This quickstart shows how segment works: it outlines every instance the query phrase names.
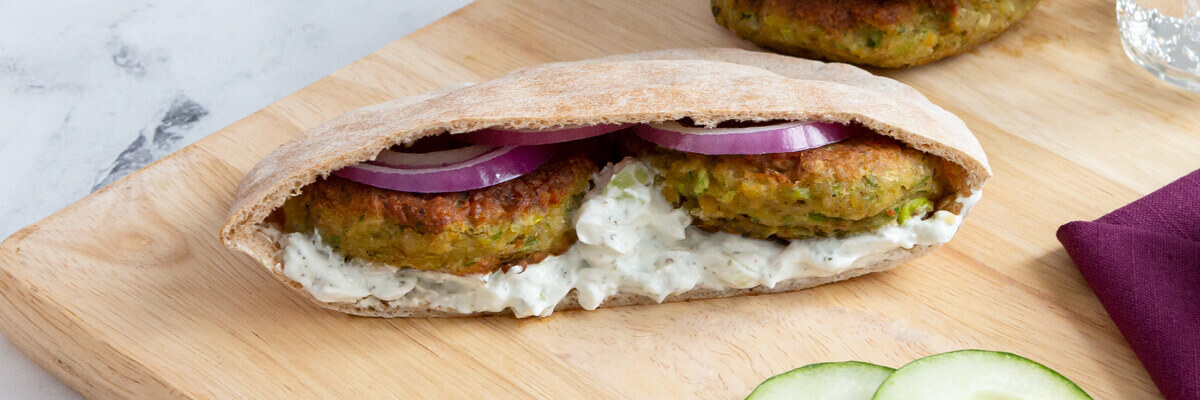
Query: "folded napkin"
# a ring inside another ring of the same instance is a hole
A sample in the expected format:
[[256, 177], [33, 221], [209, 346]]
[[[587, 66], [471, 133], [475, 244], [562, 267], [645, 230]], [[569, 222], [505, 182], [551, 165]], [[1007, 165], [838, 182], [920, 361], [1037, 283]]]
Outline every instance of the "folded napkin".
[[1196, 171], [1137, 201], [1091, 222], [1079, 221], [1069, 223], [1058, 229], [1057, 236], [1165, 397], [1170, 400], [1200, 400], [1200, 171]]

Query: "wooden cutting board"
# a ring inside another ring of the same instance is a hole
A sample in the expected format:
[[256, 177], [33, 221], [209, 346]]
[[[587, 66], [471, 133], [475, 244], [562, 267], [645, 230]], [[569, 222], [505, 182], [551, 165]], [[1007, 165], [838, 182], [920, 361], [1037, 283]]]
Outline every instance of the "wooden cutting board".
[[931, 255], [891, 271], [796, 293], [556, 314], [548, 319], [490, 318], [423, 320], [357, 318], [318, 309], [283, 287], [248, 257], [228, 251], [215, 240], [236, 183], [262, 156], [299, 132], [351, 109], [461, 81], [482, 81], [526, 65], [662, 48], [714, 46], [752, 47], [714, 24], [706, 1], [519, 1], [481, 0], [376, 52], [10, 237], [0, 248], [0, 331], [29, 356], [88, 398], [739, 398], [768, 376], [812, 362], [855, 359], [895, 366], [925, 355], [963, 348], [997, 349], [1027, 355], [1067, 375], [1098, 399], [1141, 399], [1161, 396], [1055, 238], [1056, 227], [1070, 220], [1096, 218], [1200, 166], [1200, 96], [1161, 84], [1126, 59], [1119, 45], [1111, 0], [1047, 0], [1006, 34], [971, 53], [915, 69], [881, 72], [913, 85], [967, 122], [987, 150], [996, 173], [982, 201], [955, 240]]

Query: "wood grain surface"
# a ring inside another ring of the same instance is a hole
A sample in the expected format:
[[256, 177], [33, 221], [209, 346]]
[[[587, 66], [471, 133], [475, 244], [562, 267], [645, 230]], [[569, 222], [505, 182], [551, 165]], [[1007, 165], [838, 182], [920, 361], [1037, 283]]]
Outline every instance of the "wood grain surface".
[[0, 248], [0, 331], [32, 359], [90, 398], [741, 398], [765, 377], [811, 362], [855, 359], [895, 366], [924, 355], [964, 348], [996, 349], [1027, 355], [1069, 376], [1098, 399], [1147, 399], [1161, 396], [1053, 235], [1065, 221], [1096, 218], [1200, 166], [1200, 96], [1161, 84], [1125, 58], [1119, 45], [1112, 0], [1047, 0], [1006, 34], [971, 53], [908, 71], [876, 71], [909, 83], [968, 122], [988, 153], [996, 175], [956, 240], [931, 255], [888, 272], [796, 293], [556, 314], [548, 319], [485, 318], [432, 320], [388, 320], [351, 317], [319, 309], [288, 291], [247, 257], [228, 251], [215, 240], [236, 183], [260, 157], [299, 132], [351, 109], [456, 82], [485, 80], [521, 66], [662, 48], [715, 46], [752, 47], [714, 24], [706, 1], [519, 1], [481, 0], [376, 52], [8, 238]]

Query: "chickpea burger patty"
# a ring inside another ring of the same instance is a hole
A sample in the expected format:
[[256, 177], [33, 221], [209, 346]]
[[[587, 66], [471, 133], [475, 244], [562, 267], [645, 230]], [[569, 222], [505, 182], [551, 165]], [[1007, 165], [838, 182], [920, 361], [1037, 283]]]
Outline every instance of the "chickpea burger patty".
[[837, 61], [885, 67], [905, 67], [923, 64], [948, 56], [964, 52], [997, 35], [1029, 12], [1038, 0], [712, 0], [712, 12], [718, 23], [742, 37], [762, 46], [793, 55], [816, 57]]
[[917, 213], [929, 211], [947, 193], [947, 175], [954, 167], [941, 159], [908, 147], [893, 139], [875, 134], [864, 134], [833, 144], [798, 152], [754, 155], [707, 155], [670, 150], [629, 135], [627, 147], [649, 162], [658, 174], [664, 196], [673, 204], [687, 209], [702, 229], [746, 235], [754, 238], [792, 239], [839, 236], [874, 230], [892, 221], [902, 222]]
[[279, 211], [285, 232], [319, 232], [324, 242], [345, 256], [393, 266], [463, 275], [485, 273], [515, 265], [538, 262], [548, 256], [565, 252], [576, 240], [571, 214], [579, 205], [600, 166], [585, 154], [577, 152], [573, 154], [561, 154], [532, 172], [515, 179], [485, 188], [460, 192], [438, 193], [414, 193], [382, 189], [332, 176], [306, 187], [302, 193], [288, 200]]

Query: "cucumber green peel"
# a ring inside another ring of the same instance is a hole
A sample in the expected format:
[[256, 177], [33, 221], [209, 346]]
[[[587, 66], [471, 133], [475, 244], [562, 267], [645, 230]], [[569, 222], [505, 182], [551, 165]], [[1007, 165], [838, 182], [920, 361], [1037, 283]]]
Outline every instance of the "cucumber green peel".
[[921, 358], [903, 366], [882, 383], [872, 400], [1083, 400], [1093, 400], [1080, 387], [1059, 373], [1041, 364], [1011, 353], [979, 350], [962, 350]]
[[979, 350], [962, 350], [920, 358], [897, 370], [868, 363], [856, 362], [823, 363], [804, 366], [767, 379], [748, 396], [746, 400], [770, 400], [793, 399], [818, 400], [1093, 400], [1090, 396], [1077, 385], [1062, 375], [1041, 364], [1011, 353]]
[[895, 369], [863, 362], [850, 361], [846, 362], [823, 363], [807, 365], [772, 377], [760, 384], [746, 399], [750, 400], [802, 399], [807, 400], [868, 400], [882, 381], [892, 373]]

